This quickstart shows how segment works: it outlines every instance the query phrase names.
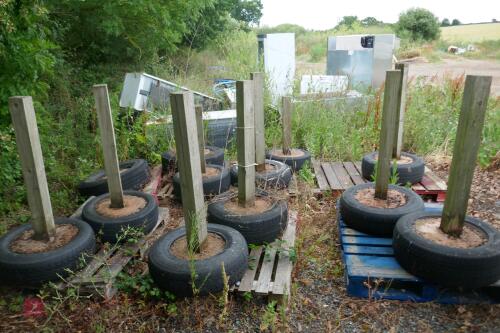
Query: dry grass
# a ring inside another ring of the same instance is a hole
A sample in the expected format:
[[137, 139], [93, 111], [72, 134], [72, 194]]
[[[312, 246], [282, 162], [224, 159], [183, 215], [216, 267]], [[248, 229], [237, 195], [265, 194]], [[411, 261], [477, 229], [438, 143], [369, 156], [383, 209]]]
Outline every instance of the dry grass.
[[441, 27], [441, 38], [446, 41], [451, 42], [476, 42], [488, 40], [496, 40], [500, 39], [500, 23], [488, 23], [486, 24], [478, 24], [464, 25], [445, 27]]

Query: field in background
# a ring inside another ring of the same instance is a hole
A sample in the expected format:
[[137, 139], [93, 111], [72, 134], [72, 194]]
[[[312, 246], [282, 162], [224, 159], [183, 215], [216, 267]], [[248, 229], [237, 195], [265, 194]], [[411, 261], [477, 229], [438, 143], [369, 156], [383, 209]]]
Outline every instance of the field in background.
[[475, 24], [444, 27], [441, 28], [441, 39], [442, 39], [448, 42], [476, 42], [490, 40], [500, 40], [500, 23], [486, 23], [484, 24]]

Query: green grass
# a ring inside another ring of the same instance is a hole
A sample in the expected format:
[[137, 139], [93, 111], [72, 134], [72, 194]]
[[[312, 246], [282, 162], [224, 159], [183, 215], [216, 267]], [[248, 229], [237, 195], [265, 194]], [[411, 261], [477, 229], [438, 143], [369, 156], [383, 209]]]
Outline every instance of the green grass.
[[448, 42], [478, 42], [488, 40], [500, 40], [500, 23], [487, 23], [485, 24], [475, 24], [444, 27], [441, 28], [441, 38]]

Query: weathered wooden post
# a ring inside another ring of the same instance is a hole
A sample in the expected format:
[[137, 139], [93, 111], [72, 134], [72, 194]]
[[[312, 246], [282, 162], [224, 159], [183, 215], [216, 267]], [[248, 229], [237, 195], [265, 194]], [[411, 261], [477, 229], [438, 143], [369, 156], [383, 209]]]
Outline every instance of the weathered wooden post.
[[406, 106], [406, 95], [408, 76], [408, 72], [409, 68], [408, 64], [404, 63], [397, 63], [395, 66], [396, 70], [400, 70], [401, 74], [401, 81], [399, 90], [398, 95], [398, 103], [396, 117], [396, 129], [394, 145], [392, 155], [393, 159], [399, 159], [401, 154], [403, 143], [404, 121], [405, 112]]
[[454, 147], [453, 155], [448, 183], [448, 192], [443, 211], [440, 227], [446, 233], [455, 236], [460, 236], [463, 228], [473, 176], [477, 158], [490, 90], [492, 80], [492, 76], [474, 76], [468, 75], [466, 79], [462, 104]]
[[120, 174], [119, 162], [116, 149], [116, 145], [112, 114], [108, 93], [107, 85], [105, 84], [93, 85], [93, 92], [95, 100], [95, 105], [98, 117], [98, 121], [100, 130], [101, 141], [104, 157], [104, 163], [110, 197], [110, 208], [124, 208], [122, 184]]
[[24, 180], [27, 188], [27, 197], [32, 216], [31, 222], [34, 232], [33, 238], [39, 240], [49, 240], [55, 236], [55, 225], [45, 171], [35, 113], [31, 96], [16, 96], [9, 98], [9, 107], [15, 132], [16, 140], [20, 157]]
[[182, 202], [186, 228], [186, 234], [189, 250], [198, 251], [207, 238], [207, 232], [206, 211], [204, 201], [201, 166], [201, 155], [199, 152], [198, 131], [192, 130], [196, 127], [196, 118], [193, 93], [189, 91], [171, 93], [170, 98], [175, 138], [177, 158], [179, 167]]
[[236, 81], [237, 97], [237, 146], [238, 168], [238, 202], [241, 207], [250, 207], [254, 206], [255, 196], [255, 127], [253, 100], [254, 99], [253, 90], [253, 84], [251, 80]]
[[388, 185], [390, 176], [391, 160], [395, 136], [396, 126], [396, 115], [398, 111], [398, 93], [401, 83], [401, 70], [391, 70], [386, 72], [385, 88], [384, 95], [382, 121], [376, 173], [375, 192], [375, 197], [383, 200], [387, 199]]
[[283, 96], [282, 99], [282, 139], [283, 141], [282, 146], [282, 150], [284, 155], [291, 155], [292, 134], [291, 130], [292, 124], [291, 125], [292, 119], [292, 108], [293, 110], [292, 100], [290, 96]]
[[253, 100], [255, 123], [255, 155], [256, 171], [265, 171], [265, 136], [264, 101], [264, 74], [260, 72], [251, 73], [251, 79], [253, 82]]
[[206, 172], [205, 149], [204, 131], [203, 120], [203, 110], [201, 105], [196, 105], [195, 107], [196, 117], [196, 121], [198, 137], [200, 160], [201, 172], [204, 173]]

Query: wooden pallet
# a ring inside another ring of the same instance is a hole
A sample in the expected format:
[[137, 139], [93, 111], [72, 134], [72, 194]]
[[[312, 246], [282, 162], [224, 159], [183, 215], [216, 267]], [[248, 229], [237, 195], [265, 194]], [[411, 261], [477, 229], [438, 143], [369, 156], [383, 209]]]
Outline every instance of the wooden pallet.
[[[117, 244], [109, 246], [103, 246], [92, 258], [92, 259], [84, 269], [62, 282], [56, 285], [56, 290], [63, 290], [69, 288], [77, 288], [80, 295], [99, 296], [109, 300], [116, 294], [117, 290], [115, 284], [116, 278], [131, 259], [139, 253], [140, 257], [144, 258], [148, 249], [166, 230], [169, 219], [168, 209], [159, 206], [159, 216], [156, 224], [153, 230], [135, 243]], [[159, 185], [161, 181], [161, 166], [152, 169], [150, 182], [143, 188], [143, 192], [150, 193], [156, 198]], [[80, 219], [83, 208], [93, 197], [89, 197], [87, 201], [80, 206], [71, 217]]]
[[[359, 232], [346, 226], [339, 215], [339, 235], [341, 242], [342, 257], [345, 268], [346, 291], [349, 295], [362, 298], [379, 299], [386, 299], [419, 302], [434, 302], [450, 304], [491, 303], [500, 303], [500, 281], [490, 286], [472, 291], [463, 291], [456, 289], [444, 288], [418, 278], [405, 271], [398, 263], [394, 257], [392, 246], [392, 238], [376, 237]], [[426, 204], [426, 211], [440, 211], [443, 208]]]
[[[365, 183], [368, 181], [362, 177], [361, 166], [361, 162], [320, 162], [312, 159], [312, 164], [318, 186], [314, 193], [319, 194], [330, 190], [334, 195], [338, 195], [351, 186]], [[421, 182], [411, 186], [414, 191], [425, 199], [436, 202], [444, 202], [446, 196], [447, 186], [445, 182], [441, 180], [438, 176], [427, 167], [425, 167], [425, 173]]]
[[257, 295], [262, 295], [275, 297], [280, 301], [290, 295], [291, 282], [291, 276], [293, 267], [293, 263], [290, 259], [287, 249], [293, 249], [295, 244], [297, 221], [297, 212], [290, 210], [288, 224], [280, 240], [274, 242], [266, 247], [260, 246], [251, 249], [249, 256], [249, 267], [242, 278], [231, 290], [235, 292], [244, 293], [248, 292]]

